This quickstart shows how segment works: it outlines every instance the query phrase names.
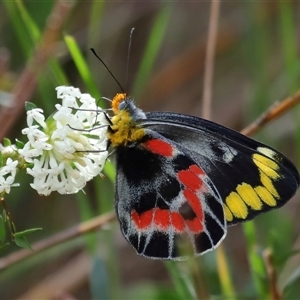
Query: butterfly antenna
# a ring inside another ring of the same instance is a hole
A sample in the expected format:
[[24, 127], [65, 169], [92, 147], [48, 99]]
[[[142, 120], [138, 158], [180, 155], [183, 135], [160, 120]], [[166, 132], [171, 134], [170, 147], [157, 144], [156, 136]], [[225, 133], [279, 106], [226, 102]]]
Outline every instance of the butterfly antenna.
[[126, 74], [126, 88], [128, 84], [129, 65], [130, 55], [130, 54], [132, 42], [132, 39], [135, 28], [132, 28], [130, 32], [129, 42], [128, 47], [127, 59]]
[[122, 93], [126, 93], [125, 92], [121, 84], [120, 83], [113, 74], [105, 63], [97, 54], [94, 49], [95, 48], [90, 48], [90, 49], [93, 53], [100, 61], [107, 70], [112, 77], [118, 85], [120, 88], [122, 92]]

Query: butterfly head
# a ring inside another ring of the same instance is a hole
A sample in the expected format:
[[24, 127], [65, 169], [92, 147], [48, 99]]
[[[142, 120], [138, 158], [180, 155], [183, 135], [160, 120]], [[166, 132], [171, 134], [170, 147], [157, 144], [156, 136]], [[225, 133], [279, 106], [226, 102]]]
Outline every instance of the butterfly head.
[[112, 109], [115, 115], [119, 113], [122, 108], [121, 106], [120, 108], [120, 104], [125, 102], [126, 103], [127, 96], [126, 93], [117, 93], [113, 99], [112, 102]]
[[145, 119], [146, 117], [145, 113], [141, 109], [137, 108], [132, 99], [127, 97], [126, 93], [119, 93], [112, 99], [112, 108], [114, 115], [111, 119], [111, 123], [110, 129], [108, 132], [108, 138], [113, 146], [116, 147], [121, 145], [125, 146], [142, 138], [145, 134], [144, 129], [139, 126], [137, 120], [140, 119]]
[[129, 117], [134, 121], [140, 119], [145, 119], [146, 117], [145, 113], [135, 105], [133, 99], [129, 98], [126, 93], [119, 93], [113, 98], [112, 103], [112, 109], [115, 115], [115, 116], [121, 114], [129, 114]]

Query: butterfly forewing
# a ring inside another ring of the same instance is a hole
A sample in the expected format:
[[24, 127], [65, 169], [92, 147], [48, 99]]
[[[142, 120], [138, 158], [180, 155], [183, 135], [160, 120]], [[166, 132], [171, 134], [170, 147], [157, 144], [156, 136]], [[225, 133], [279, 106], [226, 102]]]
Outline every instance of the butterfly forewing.
[[258, 214], [283, 205], [294, 195], [299, 185], [299, 174], [293, 164], [283, 155], [270, 147], [246, 137], [234, 131], [209, 121], [194, 117], [167, 113], [162, 113], [159, 118], [157, 113], [149, 114], [147, 120], [143, 121], [143, 126], [157, 132], [176, 143], [180, 144], [196, 163], [200, 164], [217, 189], [224, 203], [224, 211], [228, 225], [252, 219]]

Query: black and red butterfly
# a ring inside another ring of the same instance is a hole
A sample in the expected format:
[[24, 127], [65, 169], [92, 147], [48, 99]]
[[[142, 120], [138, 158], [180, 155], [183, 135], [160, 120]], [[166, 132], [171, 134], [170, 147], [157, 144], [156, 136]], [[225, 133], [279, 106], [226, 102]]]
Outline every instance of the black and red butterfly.
[[123, 235], [132, 245], [140, 255], [160, 259], [182, 259], [186, 253], [180, 247], [181, 243], [188, 241], [194, 255], [200, 255], [216, 248], [226, 236], [227, 226], [252, 219], [258, 214], [284, 205], [295, 193], [299, 185], [299, 173], [293, 164], [283, 155], [270, 147], [246, 137], [237, 132], [212, 122], [197, 117], [174, 113], [154, 112], [145, 113], [136, 107], [132, 99], [122, 93], [116, 95], [112, 103], [114, 115], [110, 120], [108, 133], [109, 145], [115, 148], [117, 168], [116, 188], [116, 210]]

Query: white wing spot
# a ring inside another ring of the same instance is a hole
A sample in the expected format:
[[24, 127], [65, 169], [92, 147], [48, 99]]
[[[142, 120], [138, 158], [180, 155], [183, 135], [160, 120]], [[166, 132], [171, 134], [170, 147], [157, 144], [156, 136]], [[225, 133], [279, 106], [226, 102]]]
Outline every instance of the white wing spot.
[[276, 160], [276, 156], [277, 156], [276, 152], [275, 152], [271, 149], [264, 147], [258, 147], [257, 150], [259, 152], [270, 158], [274, 160]]
[[220, 149], [224, 152], [223, 155], [223, 160], [227, 163], [231, 162], [233, 160], [234, 156], [238, 155], [237, 154], [237, 151], [233, 148], [228, 146], [227, 144], [223, 143], [222, 143], [217, 147]]

